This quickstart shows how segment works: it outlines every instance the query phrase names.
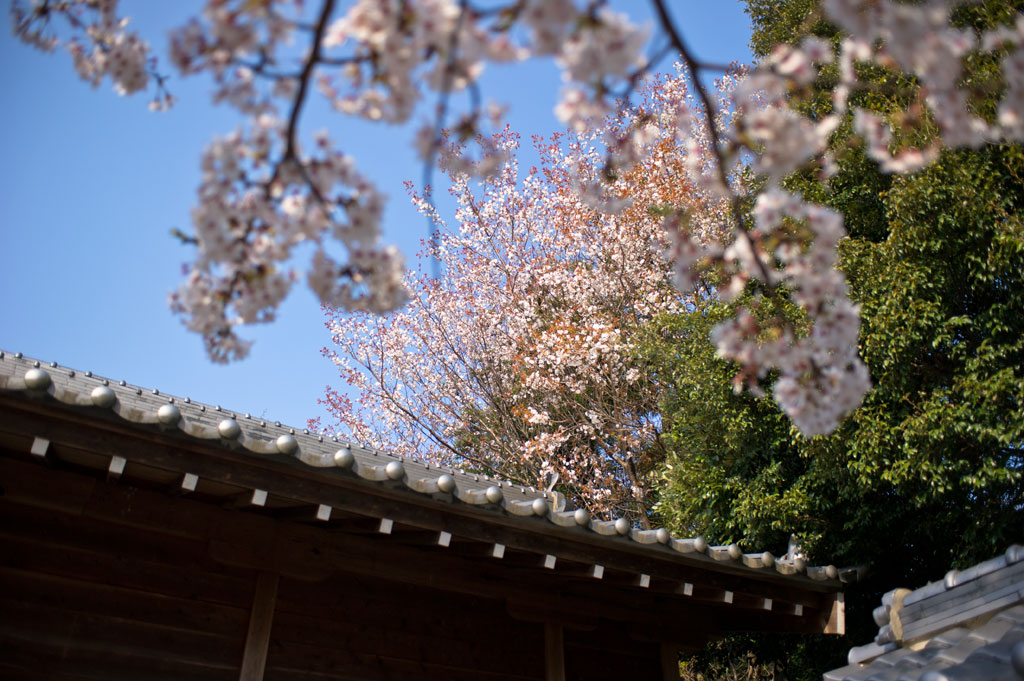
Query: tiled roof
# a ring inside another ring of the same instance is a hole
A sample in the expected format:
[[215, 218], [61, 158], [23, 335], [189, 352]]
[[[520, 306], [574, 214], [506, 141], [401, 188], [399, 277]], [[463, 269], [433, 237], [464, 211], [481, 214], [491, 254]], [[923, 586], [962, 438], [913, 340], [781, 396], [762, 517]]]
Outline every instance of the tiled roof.
[[566, 510], [563, 496], [460, 470], [428, 464], [282, 424], [149, 389], [65, 367], [54, 362], [46, 363], [15, 353], [0, 351], [0, 392], [23, 393], [35, 399], [49, 397], [63, 405], [92, 414], [112, 414], [129, 423], [171, 432], [176, 430], [192, 438], [259, 456], [291, 457], [326, 474], [356, 477], [369, 485], [386, 485], [424, 495], [440, 496], [496, 513], [540, 519], [561, 527], [573, 527], [599, 535], [629, 539], [654, 551], [669, 551], [695, 557], [700, 556], [751, 569], [751, 574], [769, 571], [801, 579], [836, 583], [856, 578], [855, 570], [841, 572], [834, 566], [807, 566], [802, 559], [775, 558], [770, 552], [745, 553], [737, 544], [710, 547], [703, 537], [684, 538], [672, 536], [665, 528], [643, 530], [632, 527], [626, 518], [605, 521], [591, 518], [585, 510]]
[[888, 592], [872, 615], [880, 628], [874, 642], [850, 649], [849, 665], [823, 674], [825, 681], [1019, 681], [1024, 678], [1024, 546], [1013, 545], [1003, 555], [963, 571], [950, 571], [944, 578], [913, 591], [898, 589]]

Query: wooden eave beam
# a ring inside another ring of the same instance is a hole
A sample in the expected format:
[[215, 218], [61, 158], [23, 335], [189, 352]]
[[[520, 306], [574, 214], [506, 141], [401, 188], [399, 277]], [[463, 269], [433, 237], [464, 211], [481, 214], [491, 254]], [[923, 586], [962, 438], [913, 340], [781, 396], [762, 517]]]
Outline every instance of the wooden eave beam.
[[457, 504], [440, 504], [432, 499], [335, 475], [328, 476], [294, 462], [282, 472], [282, 462], [271, 457], [259, 458], [163, 432], [140, 433], [115, 421], [98, 431], [94, 422], [75, 423], [73, 419], [61, 422], [29, 412], [15, 414], [0, 408], [0, 429], [30, 434], [45, 426], [53, 440], [110, 456], [119, 455], [146, 465], [182, 474], [191, 473], [204, 479], [228, 481], [254, 489], [273, 486], [273, 494], [317, 506], [323, 502], [343, 512], [393, 519], [398, 523], [438, 532], [447, 531], [461, 539], [497, 544], [528, 553], [557, 556], [558, 560], [601, 565], [607, 569], [677, 582], [685, 580], [715, 588], [780, 602], [798, 603], [810, 608], [818, 607], [822, 595], [836, 591], [834, 586], [808, 581], [797, 586], [777, 574], [759, 574], [741, 566], [726, 565], [709, 559], [688, 565], [675, 556], [659, 556], [656, 549], [622, 540], [610, 549], [606, 540], [567, 528], [541, 526], [525, 528], [514, 519]]

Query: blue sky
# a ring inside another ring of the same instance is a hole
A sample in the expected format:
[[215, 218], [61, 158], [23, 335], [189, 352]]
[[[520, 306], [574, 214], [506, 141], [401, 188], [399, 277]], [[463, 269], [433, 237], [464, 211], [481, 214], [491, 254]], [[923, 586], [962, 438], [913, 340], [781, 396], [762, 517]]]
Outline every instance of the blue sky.
[[[0, 33], [0, 90], [5, 96], [0, 121], [0, 146], [4, 151], [0, 207], [0, 348], [147, 387], [302, 427], [308, 418], [327, 415], [317, 403], [327, 385], [341, 385], [333, 366], [320, 352], [331, 340], [318, 304], [303, 283], [294, 289], [274, 324], [242, 329], [241, 336], [255, 341], [249, 359], [226, 366], [208, 362], [199, 337], [187, 331], [166, 306], [166, 294], [180, 284], [182, 265], [192, 254], [168, 235], [173, 227], [190, 233], [189, 213], [199, 180], [198, 157], [211, 137], [231, 131], [242, 121], [232, 110], [209, 104], [210, 81], [199, 78], [169, 82], [179, 102], [168, 114], [149, 113], [145, 96], [119, 98], [106, 82], [95, 91], [77, 78], [66, 53], [42, 54], [15, 41], [8, 28]], [[409, 146], [412, 129], [358, 123], [327, 111], [315, 93], [301, 123], [304, 134], [325, 128], [391, 198], [385, 217], [385, 239], [402, 247], [410, 267], [428, 227], [407, 202], [402, 182], [420, 180], [423, 171]], [[483, 81], [484, 96], [510, 105], [509, 122], [524, 140], [561, 130], [552, 113], [560, 84], [557, 68], [548, 61], [489, 70]], [[684, 34], [700, 59], [714, 62], [749, 61], [749, 23], [738, 0], [677, 0], [669, 3]], [[202, 5], [196, 1], [122, 0], [123, 13], [152, 45], [167, 72], [165, 34]], [[647, 3], [638, 0], [612, 3], [643, 23], [650, 16]]]

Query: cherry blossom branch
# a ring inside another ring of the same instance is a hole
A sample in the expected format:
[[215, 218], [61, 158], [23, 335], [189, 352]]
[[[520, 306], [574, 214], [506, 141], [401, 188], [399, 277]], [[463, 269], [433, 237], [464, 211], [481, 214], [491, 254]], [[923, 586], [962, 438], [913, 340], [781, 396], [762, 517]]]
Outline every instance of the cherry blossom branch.
[[[455, 459], [467, 461], [484, 468], [494, 475], [503, 475], [505, 474], [490, 463], [463, 450], [458, 449], [453, 446], [424, 419], [404, 404], [395, 396], [394, 391], [385, 384], [385, 373], [381, 371], [374, 371], [371, 365], [365, 364], [366, 368], [375, 378], [380, 389], [380, 393], [391, 405], [408, 419], [411, 423], [415, 423], [421, 430], [428, 434], [431, 440], [448, 451]], [[382, 354], [382, 363], [386, 360]]]
[[356, 65], [372, 61], [372, 55], [354, 55], [347, 57], [328, 57], [321, 55], [318, 59], [319, 64], [331, 66], [345, 66]]

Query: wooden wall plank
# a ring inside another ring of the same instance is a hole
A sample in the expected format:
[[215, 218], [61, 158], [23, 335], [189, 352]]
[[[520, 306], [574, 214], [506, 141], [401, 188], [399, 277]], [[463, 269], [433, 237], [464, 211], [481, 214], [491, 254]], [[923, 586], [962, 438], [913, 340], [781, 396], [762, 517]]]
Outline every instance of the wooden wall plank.
[[4, 457], [0, 457], [0, 475], [5, 482], [4, 496], [8, 501], [26, 503], [41, 507], [72, 513], [80, 513], [86, 502], [92, 497], [93, 491], [98, 482], [93, 478], [40, 466], [36, 463], [17, 461]]
[[102, 584], [83, 582], [74, 579], [0, 567], [0, 591], [8, 597], [28, 603], [61, 608], [69, 612], [93, 613], [135, 621], [159, 623], [163, 625], [208, 632], [234, 638], [240, 651], [249, 613], [244, 609], [175, 597], [153, 594], [140, 590]]
[[641, 647], [637, 655], [626, 656], [595, 653], [591, 647], [580, 647], [567, 640], [565, 647], [565, 660], [566, 674], [569, 679], [620, 679], [634, 681], [661, 681], [663, 677], [660, 654], [660, 647], [656, 644], [647, 644]]
[[[439, 589], [401, 584], [373, 578], [343, 576], [323, 586], [282, 578], [279, 589], [268, 667], [282, 664], [280, 655], [298, 645], [314, 657], [321, 655], [324, 648], [356, 656], [387, 656], [395, 659], [462, 669], [474, 669], [480, 673], [501, 671], [505, 674], [539, 678], [543, 672], [541, 654], [543, 645], [542, 628], [509, 619], [501, 601], [477, 596], [456, 596]], [[481, 632], [486, 632], [486, 642], [481, 640]]]
[[845, 621], [845, 601], [844, 594], [841, 593], [836, 595], [830, 615], [824, 633], [842, 635], [846, 634]]
[[[57, 575], [72, 576], [84, 580], [138, 588], [166, 594], [248, 607], [251, 596], [252, 571], [225, 566], [210, 559], [206, 541], [164, 535], [84, 516], [80, 516], [14, 503], [0, 496], [0, 539], [19, 548], [0, 555], [0, 564]], [[193, 576], [188, 580], [182, 579], [183, 568]]]
[[76, 579], [85, 582], [104, 584], [156, 594], [225, 605], [240, 605], [248, 599], [242, 594], [251, 594], [251, 585], [247, 585], [240, 579], [192, 568], [184, 563], [167, 564], [128, 558], [112, 553], [34, 543], [18, 538], [3, 537], [7, 550], [0, 559], [0, 565], [11, 568]]
[[[336, 650], [358, 656], [377, 656], [385, 654], [396, 659], [477, 670], [481, 672], [501, 670], [505, 673], [524, 676], [540, 676], [540, 653], [543, 642], [539, 635], [517, 636], [522, 630], [509, 628], [502, 621], [473, 620], [476, 630], [474, 635], [456, 639], [446, 631], [444, 622], [434, 626], [421, 626], [416, 614], [398, 610], [393, 611], [393, 627], [377, 618], [366, 622], [364, 611], [355, 608], [337, 611], [344, 613], [344, 617], [335, 616], [334, 621], [286, 613], [276, 613], [268, 665], [281, 664], [281, 652], [300, 645], [305, 649]], [[461, 618], [453, 613], [447, 622], [455, 622]], [[484, 640], [480, 632], [486, 632]]]
[[660, 661], [663, 681], [679, 681], [680, 677], [680, 669], [679, 652], [675, 645], [662, 643], [660, 646]]
[[298, 643], [272, 644], [271, 654], [268, 658], [264, 681], [302, 680], [307, 681], [392, 681], [397, 678], [406, 681], [543, 681], [542, 670], [535, 674], [524, 675], [496, 666], [484, 669], [471, 665], [448, 664], [398, 657], [384, 650], [377, 654], [360, 653], [347, 649], [343, 641], [333, 647], [311, 646]]
[[55, 636], [63, 640], [62, 647], [108, 650], [113, 654], [122, 653], [140, 656], [155, 656], [193, 665], [229, 668], [237, 664], [238, 637], [221, 635], [192, 629], [184, 629], [151, 622], [78, 611], [69, 611], [59, 607], [42, 605], [24, 598], [19, 600], [0, 599], [0, 633], [43, 641]]
[[17, 669], [5, 665], [3, 660], [0, 660], [0, 677], [7, 681], [90, 681], [85, 677], [75, 674], [61, 674], [57, 677], [51, 673], [46, 673], [36, 669]]
[[237, 677], [237, 667], [220, 667], [190, 664], [160, 656], [134, 654], [102, 647], [82, 647], [74, 640], [52, 636], [41, 640], [36, 637], [5, 631], [0, 634], [0, 670], [5, 668], [21, 671], [27, 670], [41, 673], [47, 678], [73, 677], [101, 681], [180, 681], [185, 678], [191, 681], [234, 681]]
[[476, 621], [480, 619], [503, 619], [504, 599], [470, 595], [454, 597], [445, 590], [422, 585], [408, 585], [365, 576], [341, 575], [327, 588], [323, 585], [283, 578], [278, 591], [278, 610], [282, 612], [295, 612], [326, 619], [337, 619], [337, 611], [357, 610], [369, 622], [396, 622], [405, 612], [416, 613], [416, 620], [432, 627], [447, 621], [447, 635], [462, 637], [476, 633]]

